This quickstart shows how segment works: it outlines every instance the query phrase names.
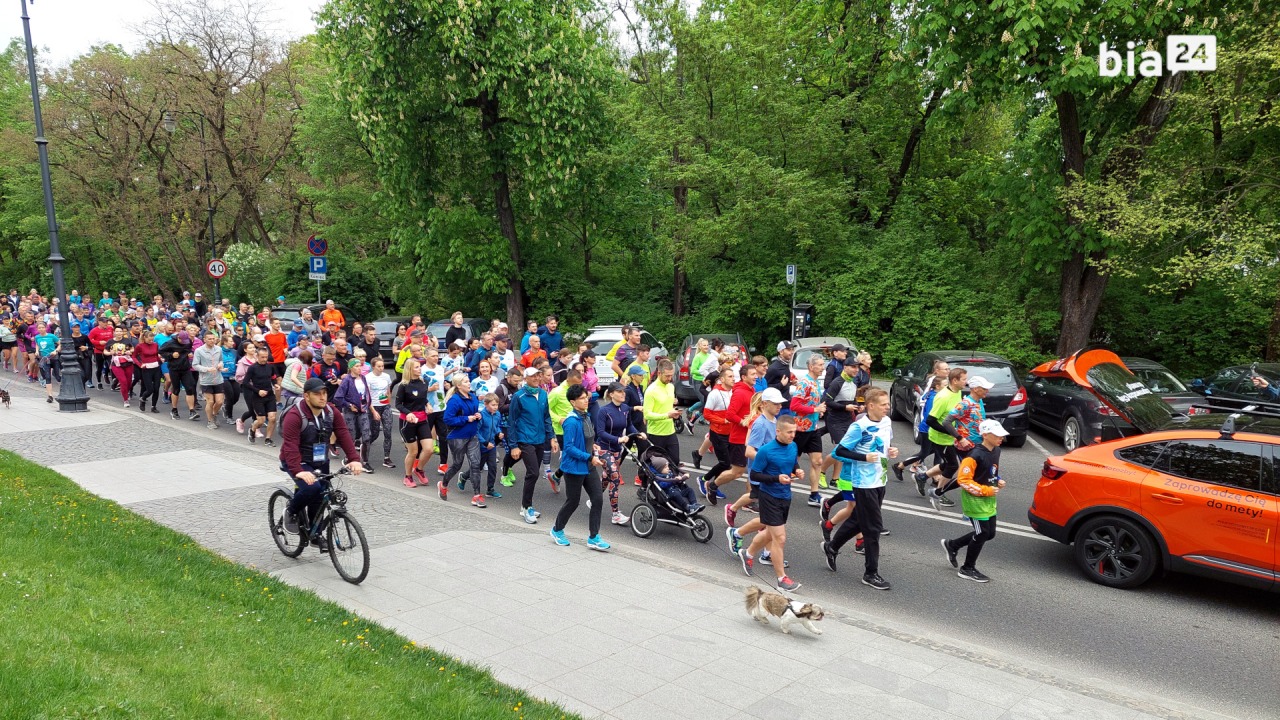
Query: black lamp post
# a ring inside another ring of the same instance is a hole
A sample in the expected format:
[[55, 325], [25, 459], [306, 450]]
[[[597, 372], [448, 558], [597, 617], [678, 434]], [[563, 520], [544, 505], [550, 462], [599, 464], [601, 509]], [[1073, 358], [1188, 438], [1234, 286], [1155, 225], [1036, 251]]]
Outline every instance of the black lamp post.
[[[194, 111], [185, 112], [165, 110], [163, 116], [163, 126], [170, 133], [176, 132], [178, 123], [176, 118], [176, 114], [189, 114], [199, 117], [199, 123], [201, 146], [205, 179], [205, 191], [207, 203], [207, 230], [210, 246], [210, 260], [217, 259], [217, 253], [214, 226], [214, 207], [212, 203], [212, 195], [213, 191], [206, 144], [205, 125], [206, 119], [202, 113]], [[220, 284], [220, 278], [214, 278], [214, 306], [221, 305]]]
[[54, 293], [59, 305], [58, 315], [61, 338], [59, 355], [62, 379], [57, 399], [60, 412], [83, 412], [88, 410], [88, 396], [73, 342], [71, 338], [69, 310], [63, 272], [64, 259], [60, 252], [60, 246], [52, 192], [47, 146], [48, 141], [44, 133], [32, 39], [26, 0], [21, 0], [29, 78], [32, 95], [37, 146], [42, 178], [43, 192], [50, 244], [50, 259], [54, 283]]

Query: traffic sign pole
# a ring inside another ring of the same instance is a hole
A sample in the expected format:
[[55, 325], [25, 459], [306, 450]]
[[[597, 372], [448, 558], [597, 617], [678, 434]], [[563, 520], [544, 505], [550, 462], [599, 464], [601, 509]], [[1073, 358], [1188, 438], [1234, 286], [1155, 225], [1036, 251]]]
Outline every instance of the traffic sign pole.
[[312, 235], [306, 243], [311, 256], [308, 262], [308, 268], [309, 278], [315, 279], [317, 283], [317, 303], [322, 303], [321, 284], [327, 273], [327, 260], [326, 256], [328, 247], [326, 239]]
[[787, 281], [792, 287], [793, 292], [792, 297], [792, 304], [790, 310], [790, 314], [792, 318], [791, 325], [791, 339], [793, 342], [796, 338], [795, 308], [796, 302], [796, 290], [798, 283], [798, 270], [796, 265], [787, 265]]

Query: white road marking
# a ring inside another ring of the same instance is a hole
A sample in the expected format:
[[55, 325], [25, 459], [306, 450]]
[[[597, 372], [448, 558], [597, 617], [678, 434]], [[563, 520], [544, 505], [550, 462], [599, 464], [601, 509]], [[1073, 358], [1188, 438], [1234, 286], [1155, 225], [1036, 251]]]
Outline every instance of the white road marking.
[[1027, 440], [1029, 442], [1038, 449], [1044, 454], [1046, 458], [1050, 457], [1053, 454], [1048, 450], [1040, 443], [1034, 438], [1028, 435]]
[[[958, 513], [952, 512], [935, 512], [929, 507], [919, 507], [892, 500], [885, 500], [881, 509], [956, 524], [968, 526], [970, 522]], [[1029, 526], [1000, 521], [998, 525], [998, 532], [1044, 541], [1054, 542], [1051, 538], [1041, 535]], [[707, 470], [699, 470], [690, 463], [681, 462], [681, 468], [693, 474], [703, 474]], [[833, 490], [820, 491], [824, 497], [829, 497], [835, 494]]]

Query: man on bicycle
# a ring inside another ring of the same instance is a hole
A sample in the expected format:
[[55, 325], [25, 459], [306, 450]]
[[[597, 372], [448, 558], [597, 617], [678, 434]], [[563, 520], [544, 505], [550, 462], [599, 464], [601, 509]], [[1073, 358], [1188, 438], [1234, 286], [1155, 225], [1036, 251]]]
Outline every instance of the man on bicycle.
[[[306, 517], [314, 517], [321, 507], [324, 489], [317, 479], [317, 474], [329, 474], [329, 437], [336, 437], [348, 461], [346, 467], [357, 476], [363, 471], [361, 462], [350, 459], [359, 457], [352, 437], [343, 417], [328, 400], [326, 383], [319, 378], [309, 378], [304, 385], [303, 402], [296, 403], [285, 412], [281, 421], [281, 441], [280, 460], [281, 468], [293, 478], [297, 488], [288, 506], [285, 521], [286, 531], [293, 533], [300, 531], [298, 511], [305, 507], [308, 512]], [[328, 550], [321, 528], [316, 528], [316, 536], [311, 539], [323, 553]]]

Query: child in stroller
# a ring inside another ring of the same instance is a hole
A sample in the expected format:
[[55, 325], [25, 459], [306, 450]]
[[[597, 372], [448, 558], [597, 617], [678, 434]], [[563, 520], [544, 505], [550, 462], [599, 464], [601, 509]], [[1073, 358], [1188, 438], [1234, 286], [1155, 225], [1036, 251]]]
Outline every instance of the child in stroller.
[[687, 484], [688, 474], [679, 472], [665, 455], [651, 454], [649, 461], [654, 480], [667, 496], [672, 505], [682, 512], [692, 516], [703, 510], [704, 506], [697, 503], [695, 493]]

